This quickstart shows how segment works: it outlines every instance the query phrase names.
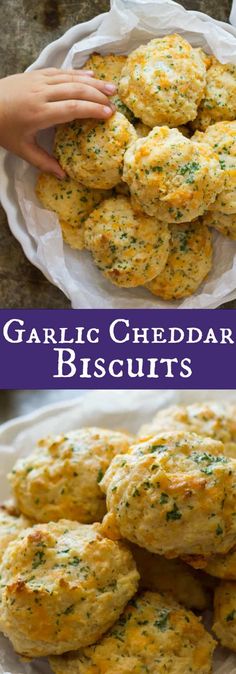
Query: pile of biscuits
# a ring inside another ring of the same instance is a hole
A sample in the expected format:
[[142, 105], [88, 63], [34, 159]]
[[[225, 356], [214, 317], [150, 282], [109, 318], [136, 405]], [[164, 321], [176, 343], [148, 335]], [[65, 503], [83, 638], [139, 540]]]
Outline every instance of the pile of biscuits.
[[115, 285], [125, 288], [144, 286], [155, 295], [165, 300], [174, 300], [193, 295], [212, 268], [212, 227], [230, 238], [236, 239], [236, 65], [219, 63], [215, 57], [206, 55], [201, 48], [194, 48], [180, 35], [174, 34], [152, 40], [131, 52], [129, 56], [92, 54], [84, 67], [93, 70], [97, 78], [109, 80], [116, 84], [118, 93], [112, 98], [117, 110], [107, 121], [85, 120], [59, 126], [55, 134], [54, 153], [68, 177], [63, 182], [43, 173], [37, 181], [36, 193], [42, 205], [58, 215], [64, 239], [72, 248], [89, 250], [98, 269]]
[[[18, 459], [8, 476], [14, 501], [3, 504], [0, 510], [0, 630], [10, 639], [16, 652], [24, 659], [47, 656], [55, 674], [153, 674], [191, 674], [209, 674], [212, 670], [212, 658], [217, 642], [236, 652], [236, 404], [212, 402], [172, 407], [159, 411], [151, 422], [141, 428], [135, 437], [123, 432], [94, 427], [81, 428], [62, 435], [43, 439], [28, 456]], [[203, 624], [202, 616], [211, 606], [214, 594], [213, 637]]]

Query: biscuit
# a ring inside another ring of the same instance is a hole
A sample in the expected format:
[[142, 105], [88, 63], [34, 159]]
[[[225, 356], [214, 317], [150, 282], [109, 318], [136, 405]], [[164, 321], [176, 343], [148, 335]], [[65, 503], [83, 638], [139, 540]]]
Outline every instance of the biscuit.
[[223, 213], [227, 215], [236, 214], [236, 121], [231, 122], [219, 122], [210, 126], [205, 133], [195, 132], [194, 139], [198, 142], [208, 143], [219, 156], [224, 179], [224, 188], [218, 195], [214, 203], [210, 205], [209, 210], [211, 211]]
[[145, 438], [150, 435], [154, 435], [162, 431], [187, 431], [205, 437], [210, 437], [214, 440], [221, 441], [224, 445], [223, 450], [224, 454], [236, 459], [236, 423], [235, 419], [236, 413], [236, 409], [235, 404], [227, 402], [214, 400], [206, 402], [198, 402], [188, 405], [173, 405], [157, 412], [152, 421], [148, 424], [144, 424], [140, 429], [138, 435]]
[[129, 198], [122, 196], [118, 196], [106, 200], [92, 212], [85, 224], [85, 245], [91, 251], [94, 260], [100, 271], [115, 285], [123, 287], [135, 287], [141, 285], [152, 278], [164, 268], [169, 252], [169, 240], [170, 236], [168, 226], [141, 212], [137, 213], [133, 210]]
[[178, 299], [190, 296], [195, 292], [211, 270], [212, 264], [212, 236], [209, 228], [197, 221], [192, 222], [179, 225], [171, 225], [170, 230], [171, 234], [170, 251], [165, 267], [160, 274], [146, 285], [151, 292], [165, 300]]
[[99, 525], [83, 525], [67, 520], [61, 520], [55, 523], [40, 524], [28, 529], [7, 547], [1, 568], [0, 628], [12, 643], [17, 653], [27, 657], [34, 657], [58, 654], [89, 645], [97, 641], [118, 618], [126, 604], [136, 591], [139, 577], [132, 555], [124, 544], [116, 543], [102, 537]]
[[213, 631], [217, 637], [221, 644], [221, 645], [234, 651], [236, 651], [236, 582], [230, 582], [222, 581], [215, 591], [214, 612], [214, 618]]
[[123, 162], [124, 154], [130, 143], [136, 139], [136, 133], [134, 128], [126, 118], [125, 116], [116, 111], [107, 121], [87, 120], [81, 122], [77, 120], [69, 124], [60, 125], [57, 129], [55, 136], [54, 149], [54, 153], [62, 168], [73, 179], [80, 182], [87, 187], [93, 189], [108, 189], [112, 188], [120, 182], [123, 166]]
[[207, 558], [216, 553], [226, 554], [234, 544], [236, 532], [235, 507], [236, 485], [236, 461], [224, 456], [222, 443], [190, 433], [173, 431], [160, 433], [131, 447], [129, 454], [115, 456], [101, 483], [101, 487], [106, 493], [108, 512], [104, 519], [102, 527], [106, 536], [117, 538], [122, 537], [152, 552], [172, 558], [188, 555], [202, 555]]
[[125, 154], [123, 178], [128, 184], [131, 192], [133, 205], [136, 209], [140, 209], [151, 215], [155, 215], [159, 220], [172, 223], [190, 222], [209, 209], [210, 204], [216, 199], [217, 195], [224, 187], [224, 180], [218, 155], [206, 144], [201, 144], [185, 137], [176, 129], [172, 129], [165, 126], [154, 128], [146, 138], [142, 138], [131, 144]]
[[0, 506], [0, 562], [1, 562], [5, 551], [9, 543], [15, 539], [19, 534], [21, 532], [29, 526], [30, 524], [29, 520], [23, 516], [16, 516], [10, 513], [7, 506], [4, 504]]
[[107, 193], [100, 190], [91, 190], [67, 177], [61, 180], [52, 175], [46, 174], [40, 174], [36, 184], [36, 195], [41, 203], [47, 210], [51, 210], [58, 216], [64, 239], [71, 247], [80, 250], [84, 248], [84, 222], [94, 208], [100, 203]]
[[221, 234], [229, 238], [229, 239], [236, 240], [236, 214], [227, 214], [216, 211], [209, 211], [203, 215], [203, 222], [207, 227], [211, 227], [217, 230]]
[[209, 558], [203, 568], [205, 572], [215, 577], [228, 580], [236, 580], [236, 548], [235, 546], [225, 555], [215, 555]]
[[[125, 55], [117, 54], [112, 54], [102, 55], [97, 53], [93, 53], [86, 62], [82, 69], [93, 70], [94, 74], [97, 79], [104, 80], [111, 82], [118, 86], [120, 79], [122, 70], [126, 62], [127, 58]], [[117, 92], [115, 95], [109, 98], [115, 105], [118, 111], [125, 115], [130, 122], [134, 122], [135, 118], [132, 112], [121, 100]]]
[[132, 544], [131, 548], [140, 576], [140, 580], [139, 589], [155, 592], [170, 592], [174, 599], [188, 608], [194, 610], [203, 611], [209, 607], [210, 600], [209, 593], [204, 585], [202, 581], [202, 574], [194, 570], [180, 559], [168, 559], [162, 556], [149, 552], [145, 549]]
[[150, 127], [164, 124], [174, 128], [196, 118], [198, 106], [203, 98], [206, 80], [206, 66], [199, 50], [193, 48], [184, 38], [177, 34], [151, 40], [148, 44], [140, 46], [129, 55], [123, 69], [118, 90], [121, 99], [143, 123]]
[[214, 57], [212, 57], [212, 62], [210, 67], [207, 71], [206, 78], [206, 87], [204, 95], [199, 107], [197, 117], [194, 123], [194, 128], [204, 131], [210, 125], [216, 122], [235, 120], [236, 116], [236, 66], [230, 63], [226, 64], [222, 64]]
[[50, 663], [55, 674], [108, 674], [139, 674], [146, 672], [150, 674], [179, 674], [209, 674], [212, 670], [212, 659], [215, 643], [210, 634], [206, 631], [201, 622], [192, 612], [185, 609], [175, 602], [171, 595], [145, 592], [133, 600], [126, 608], [122, 616], [100, 642], [76, 653], [72, 653], [64, 656], [51, 658]]
[[83, 523], [90, 523], [101, 520], [106, 511], [105, 498], [98, 484], [116, 453], [127, 452], [132, 441], [132, 437], [122, 433], [95, 427], [78, 429], [59, 436], [46, 438], [40, 441], [36, 449], [26, 457], [18, 459], [9, 476], [10, 483], [17, 503], [21, 511], [38, 522], [56, 521], [63, 518], [79, 521]]

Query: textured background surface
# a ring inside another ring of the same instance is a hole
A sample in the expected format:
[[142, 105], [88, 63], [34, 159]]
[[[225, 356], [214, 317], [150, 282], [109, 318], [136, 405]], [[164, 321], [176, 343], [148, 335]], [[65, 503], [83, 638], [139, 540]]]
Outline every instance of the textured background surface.
[[[74, 24], [88, 20], [98, 14], [109, 10], [110, 0], [39, 0], [35, 3], [30, 0], [0, 0], [0, 77], [22, 71], [34, 61], [39, 53], [47, 44], [61, 35]], [[39, 271], [29, 263], [19, 245], [10, 232], [5, 214], [0, 206], [0, 308], [69, 308], [70, 304], [60, 291], [48, 282]], [[182, 4], [188, 9], [199, 10], [209, 14], [218, 19], [227, 21], [230, 14], [231, 0], [185, 0]], [[236, 307], [236, 302], [227, 305]]]

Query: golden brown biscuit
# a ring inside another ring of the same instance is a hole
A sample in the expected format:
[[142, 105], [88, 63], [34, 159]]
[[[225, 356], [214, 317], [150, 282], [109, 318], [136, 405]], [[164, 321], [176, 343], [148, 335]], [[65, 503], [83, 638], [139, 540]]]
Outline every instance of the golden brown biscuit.
[[215, 591], [215, 598], [213, 631], [219, 640], [221, 645], [234, 651], [236, 651], [236, 582], [226, 582], [222, 581]]
[[15, 539], [19, 534], [21, 532], [29, 526], [30, 524], [29, 520], [22, 515], [18, 516], [11, 514], [11, 512], [6, 504], [0, 505], [0, 563], [4, 553], [9, 543]]
[[[122, 70], [127, 60], [127, 56], [119, 54], [112, 54], [102, 55], [97, 53], [93, 53], [86, 62], [82, 69], [93, 70], [94, 74], [97, 79], [105, 80], [113, 83], [118, 86], [120, 79]], [[133, 123], [135, 118], [132, 112], [121, 100], [117, 93], [111, 97], [111, 100], [115, 105], [118, 111], [125, 115], [129, 121]]]
[[138, 435], [145, 438], [149, 435], [153, 435], [161, 431], [185, 431], [192, 432], [204, 437], [210, 437], [223, 443], [223, 448], [224, 454], [236, 459], [236, 404], [231, 402], [213, 400], [185, 405], [173, 405], [157, 412], [152, 421], [148, 424], [141, 425]]
[[2, 561], [1, 572], [0, 628], [11, 641], [17, 653], [27, 657], [35, 657], [61, 653], [89, 645], [99, 639], [121, 614], [126, 604], [136, 591], [139, 577], [132, 555], [124, 544], [115, 543], [102, 537], [99, 525], [83, 525], [67, 520], [61, 520], [55, 523], [40, 524], [28, 529], [9, 545]]
[[236, 580], [236, 545], [225, 555], [215, 555], [209, 558], [206, 562], [204, 569], [207, 573], [214, 577], [229, 580]]
[[171, 237], [170, 246], [170, 253], [167, 259], [166, 265], [160, 274], [146, 285], [151, 292], [165, 300], [177, 299], [187, 297], [191, 295], [195, 292], [211, 270], [212, 264], [212, 238], [210, 230], [198, 220], [191, 223], [170, 226]]
[[135, 560], [140, 576], [140, 582], [139, 589], [155, 592], [167, 592], [171, 593], [176, 601], [190, 609], [204, 611], [210, 604], [210, 597], [209, 592], [202, 581], [202, 574], [196, 571], [179, 559], [175, 559], [171, 560], [159, 555], [151, 553], [145, 549], [141, 548], [136, 545], [132, 545], [131, 550]]
[[204, 94], [206, 79], [206, 68], [204, 60], [198, 50], [194, 49], [184, 38], [177, 34], [151, 40], [147, 45], [141, 45], [129, 55], [122, 71], [119, 87], [119, 95], [124, 102], [142, 122], [150, 127], [164, 124], [172, 127], [176, 127], [194, 119], [197, 114], [197, 109]]
[[211, 65], [206, 74], [206, 87], [204, 97], [201, 102], [196, 120], [194, 122], [194, 127], [204, 131], [210, 125], [216, 122], [227, 120], [225, 121], [235, 120], [236, 116], [236, 66], [232, 64], [222, 64], [213, 56]]
[[132, 436], [117, 432], [100, 428], [92, 427], [79, 429], [59, 436], [46, 438], [39, 442], [38, 447], [27, 457], [19, 459], [14, 466], [9, 476], [10, 483], [17, 503], [22, 512], [40, 522], [56, 521], [63, 518], [89, 523], [101, 520], [106, 511], [105, 500], [99, 484], [113, 457], [118, 453], [127, 452], [132, 441]]
[[195, 132], [194, 139], [198, 142], [208, 143], [212, 148], [220, 156], [220, 163], [224, 179], [224, 185], [223, 189], [218, 195], [214, 203], [210, 205], [209, 210], [211, 211], [224, 213], [227, 215], [236, 214], [236, 121], [230, 122], [219, 122], [210, 126], [204, 133], [199, 132]]
[[134, 128], [126, 118], [125, 116], [118, 112], [115, 112], [112, 117], [105, 121], [87, 120], [81, 122], [77, 120], [69, 124], [61, 125], [57, 128], [55, 138], [54, 153], [60, 164], [69, 176], [92, 189], [110, 189], [120, 182], [122, 172], [124, 155], [125, 151], [131, 142], [135, 140], [137, 136]]
[[36, 184], [36, 195], [43, 206], [47, 209], [55, 212], [58, 216], [64, 239], [71, 247], [80, 250], [84, 248], [84, 222], [91, 212], [105, 197], [107, 193], [100, 190], [91, 190], [68, 177], [61, 180], [52, 175], [46, 174], [40, 174]]
[[143, 213], [136, 213], [133, 209], [129, 198], [122, 196], [118, 196], [106, 200], [92, 212], [85, 224], [85, 244], [92, 254], [95, 262], [99, 269], [111, 282], [118, 286], [125, 287], [135, 287], [141, 285], [152, 278], [164, 268], [169, 252], [169, 240], [170, 236], [168, 226], [164, 223], [160, 223], [154, 217], [150, 217]]
[[148, 135], [150, 131], [150, 127], [149, 127], [141, 122], [139, 119], [138, 121], [135, 125], [135, 128], [138, 138], [142, 138], [147, 136]]
[[236, 214], [227, 214], [216, 211], [209, 211], [203, 215], [203, 222], [207, 227], [211, 227], [217, 230], [221, 234], [233, 240], [236, 240]]
[[227, 553], [234, 543], [236, 534], [235, 502], [236, 494], [236, 461], [224, 456], [222, 443], [185, 432], [162, 432], [131, 447], [129, 454], [115, 456], [101, 483], [101, 488], [106, 492], [108, 513], [103, 522], [103, 530], [106, 535], [116, 538], [123, 537], [152, 552], [172, 558], [187, 555], [201, 555], [208, 557], [217, 553]]
[[175, 602], [171, 595], [145, 592], [128, 604], [122, 616], [100, 642], [76, 653], [63, 656], [50, 658], [50, 663], [55, 674], [141, 674], [145, 672], [149, 674], [199, 674], [209, 674], [212, 670], [212, 659], [215, 643], [211, 635], [207, 633], [200, 620], [192, 612], [185, 609]]
[[164, 126], [154, 128], [146, 138], [139, 139], [130, 145], [125, 154], [123, 180], [128, 183], [131, 193], [134, 207], [169, 223], [190, 222], [209, 209], [209, 205], [216, 199], [217, 195], [223, 188], [224, 181], [218, 155], [207, 145], [195, 142], [185, 137], [176, 129], [171, 129]]

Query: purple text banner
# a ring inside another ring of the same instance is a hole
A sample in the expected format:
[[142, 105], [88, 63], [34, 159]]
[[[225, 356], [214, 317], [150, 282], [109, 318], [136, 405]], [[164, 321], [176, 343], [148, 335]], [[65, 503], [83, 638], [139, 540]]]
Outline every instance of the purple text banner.
[[0, 310], [0, 389], [143, 389], [236, 389], [236, 312], [232, 310], [45, 310]]

